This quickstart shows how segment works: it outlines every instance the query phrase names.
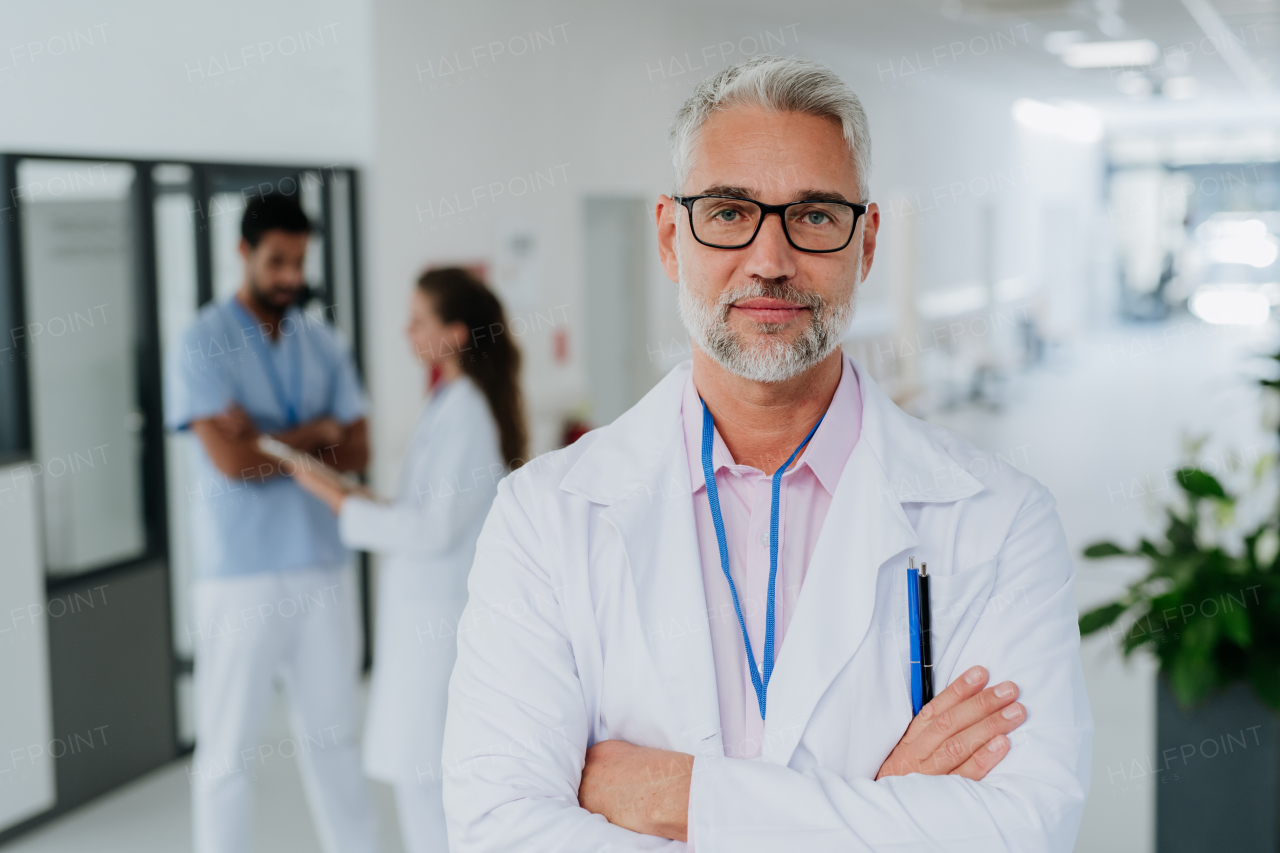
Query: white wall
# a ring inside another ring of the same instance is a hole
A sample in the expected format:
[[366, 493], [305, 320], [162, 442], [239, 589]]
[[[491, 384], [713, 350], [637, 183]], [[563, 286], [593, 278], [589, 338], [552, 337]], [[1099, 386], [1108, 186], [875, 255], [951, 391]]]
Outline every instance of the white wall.
[[0, 831], [53, 806], [55, 796], [54, 765], [51, 754], [53, 738], [43, 566], [37, 521], [39, 498], [33, 486], [32, 472], [24, 465], [0, 466], [0, 541], [3, 552], [0, 562], [0, 669], [0, 722]]
[[[399, 449], [405, 446], [419, 398], [420, 373], [400, 335], [404, 302], [417, 275], [427, 264], [495, 259], [500, 235], [513, 228], [529, 228], [536, 238], [541, 270], [539, 291], [508, 307], [512, 317], [554, 316], [558, 327], [568, 318], [570, 362], [560, 365], [551, 355], [553, 329], [547, 324], [520, 337], [537, 452], [554, 446], [560, 417], [583, 401], [583, 250], [581, 244], [581, 198], [595, 192], [655, 196], [669, 184], [662, 143], [664, 128], [681, 95], [650, 84], [644, 69], [669, 49], [666, 18], [644, 7], [579, 3], [423, 5], [404, 1], [375, 4], [376, 132], [371, 219], [373, 278], [377, 283], [368, 302], [371, 353], [372, 392], [377, 403], [374, 431], [379, 482], [390, 483]], [[521, 195], [523, 181], [536, 170], [555, 179]], [[537, 51], [526, 45], [534, 31], [543, 36]]]
[[276, 4], [234, 0], [209, 5], [140, 0], [104, 4], [72, 0], [52, 0], [40, 3], [5, 3], [0, 49], [0, 151], [107, 154], [137, 157], [185, 156], [195, 159], [367, 164], [371, 134], [368, 5], [360, 0], [320, 0], [306, 4]]

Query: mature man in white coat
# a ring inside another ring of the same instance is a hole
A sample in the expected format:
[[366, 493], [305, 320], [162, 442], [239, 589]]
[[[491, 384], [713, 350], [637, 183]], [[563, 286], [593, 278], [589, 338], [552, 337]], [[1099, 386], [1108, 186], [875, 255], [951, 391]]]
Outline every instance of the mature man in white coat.
[[[678, 114], [670, 134], [679, 196], [660, 196], [656, 211], [661, 259], [678, 292], [694, 354], [618, 420], [505, 479], [479, 542], [450, 690], [443, 768], [451, 848], [456, 851], [615, 851], [694, 848], [710, 851], [1070, 851], [1088, 788], [1092, 726], [1078, 654], [1073, 566], [1052, 498], [1039, 483], [947, 432], [906, 416], [838, 346], [873, 256], [880, 212], [867, 198], [870, 135], [858, 98], [833, 73], [813, 63], [764, 57], [725, 70], [700, 86]], [[935, 679], [946, 688], [912, 719], [906, 570], [910, 556], [930, 566]]]

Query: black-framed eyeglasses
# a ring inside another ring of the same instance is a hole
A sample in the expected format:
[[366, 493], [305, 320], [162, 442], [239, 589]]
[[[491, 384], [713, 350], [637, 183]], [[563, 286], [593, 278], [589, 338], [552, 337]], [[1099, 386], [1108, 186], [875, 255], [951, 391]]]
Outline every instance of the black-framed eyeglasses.
[[858, 220], [868, 210], [866, 205], [846, 202], [805, 200], [779, 205], [769, 205], [744, 197], [713, 195], [677, 196], [672, 199], [688, 210], [692, 233], [698, 242], [711, 248], [736, 249], [749, 245], [756, 237], [766, 216], [773, 213], [778, 214], [789, 244], [797, 250], [814, 253], [830, 253], [842, 250], [851, 242]]

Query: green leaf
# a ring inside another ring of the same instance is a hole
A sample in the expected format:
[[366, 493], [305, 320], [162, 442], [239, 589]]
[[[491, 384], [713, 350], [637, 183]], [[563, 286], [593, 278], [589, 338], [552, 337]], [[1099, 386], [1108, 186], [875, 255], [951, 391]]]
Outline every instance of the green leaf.
[[1194, 513], [1191, 513], [1191, 520], [1185, 520], [1177, 516], [1170, 507], [1165, 509], [1170, 522], [1165, 535], [1177, 552], [1187, 552], [1196, 551]]
[[1181, 632], [1182, 646], [1182, 654], [1190, 658], [1207, 661], [1211, 655], [1220, 633], [1220, 625], [1218, 620], [1192, 614], [1185, 629]]
[[1215, 682], [1215, 672], [1213, 666], [1207, 661], [1190, 659], [1185, 656], [1178, 656], [1169, 671], [1170, 686], [1183, 707], [1188, 707], [1207, 697], [1212, 690]]
[[1211, 475], [1201, 470], [1193, 468], [1185, 468], [1178, 471], [1176, 476], [1183, 490], [1193, 497], [1226, 499], [1227, 495], [1218, 480]]
[[1079, 629], [1082, 636], [1089, 635], [1110, 625], [1127, 609], [1127, 605], [1120, 602], [1115, 602], [1095, 609], [1081, 616], [1079, 620]]
[[1100, 542], [1092, 545], [1086, 548], [1083, 553], [1086, 558], [1093, 559], [1100, 559], [1109, 557], [1126, 555], [1128, 553], [1113, 543], [1107, 542]]
[[1248, 649], [1252, 644], [1251, 628], [1248, 617], [1244, 609], [1237, 609], [1233, 606], [1229, 609], [1224, 608], [1217, 616], [1221, 623], [1221, 633], [1243, 649]]
[[1212, 569], [1212, 565], [1208, 560], [1205, 552], [1182, 552], [1178, 557], [1164, 558], [1155, 562], [1151, 571], [1152, 576], [1169, 578], [1177, 589], [1183, 589], [1188, 585], [1201, 573]]

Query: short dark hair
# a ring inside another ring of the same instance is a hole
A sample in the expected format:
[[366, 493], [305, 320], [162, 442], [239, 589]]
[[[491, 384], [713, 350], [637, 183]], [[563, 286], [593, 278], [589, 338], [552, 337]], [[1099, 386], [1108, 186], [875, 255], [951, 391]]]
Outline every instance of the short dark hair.
[[309, 234], [312, 229], [310, 221], [296, 199], [276, 193], [252, 197], [246, 206], [241, 225], [241, 235], [251, 248], [256, 248], [267, 231], [279, 230], [294, 234]]

